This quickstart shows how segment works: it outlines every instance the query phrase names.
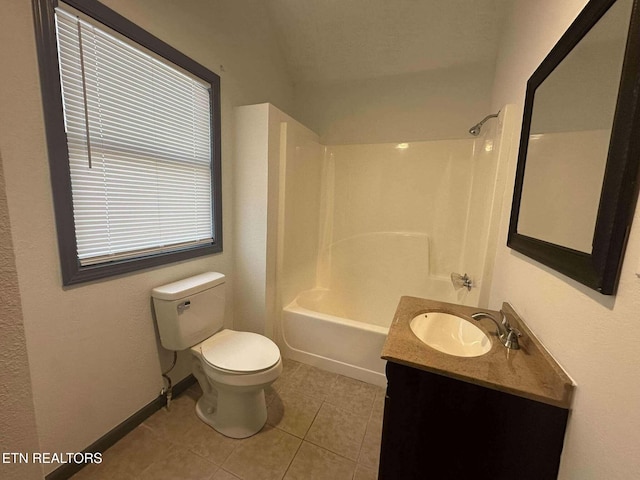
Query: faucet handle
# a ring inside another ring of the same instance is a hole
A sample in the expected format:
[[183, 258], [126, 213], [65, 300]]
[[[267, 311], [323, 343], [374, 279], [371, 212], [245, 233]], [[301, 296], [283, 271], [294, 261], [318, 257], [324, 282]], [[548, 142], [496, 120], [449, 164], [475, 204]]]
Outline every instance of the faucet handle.
[[501, 311], [502, 317], [502, 325], [504, 326], [505, 332], [503, 339], [504, 344], [506, 348], [513, 349], [520, 349], [518, 338], [522, 337], [522, 333], [518, 329], [511, 326], [509, 322], [505, 313]]
[[518, 329], [511, 326], [505, 313], [501, 311], [502, 319], [501, 323], [505, 328], [507, 333], [514, 331], [516, 332], [518, 337], [522, 336], [521, 332]]
[[516, 349], [514, 350], [520, 349], [518, 338], [522, 336], [522, 334], [518, 329], [510, 328], [507, 333], [504, 342], [505, 347], [512, 349]]
[[501, 322], [499, 322], [488, 312], [479, 311], [471, 315], [473, 319], [478, 321], [483, 318], [486, 318], [492, 320], [496, 326], [497, 330], [496, 334], [502, 342], [504, 346], [510, 349], [519, 349], [518, 337], [522, 337], [522, 333], [517, 329], [512, 327], [508, 321], [507, 317], [501, 310], [502, 318]]

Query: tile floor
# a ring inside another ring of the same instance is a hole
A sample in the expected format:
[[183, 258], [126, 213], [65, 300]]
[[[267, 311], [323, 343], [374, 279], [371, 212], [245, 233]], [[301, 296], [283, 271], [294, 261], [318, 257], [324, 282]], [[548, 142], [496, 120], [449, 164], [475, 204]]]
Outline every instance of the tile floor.
[[224, 437], [195, 417], [194, 404], [201, 391], [197, 384], [172, 402], [171, 410], [161, 409], [103, 454], [103, 463], [88, 465], [72, 479], [147, 480], [175, 479], [196, 480], [368, 480], [377, 478], [385, 389], [285, 359], [283, 375], [266, 392], [268, 411], [267, 425], [257, 434], [249, 438], [238, 440]]

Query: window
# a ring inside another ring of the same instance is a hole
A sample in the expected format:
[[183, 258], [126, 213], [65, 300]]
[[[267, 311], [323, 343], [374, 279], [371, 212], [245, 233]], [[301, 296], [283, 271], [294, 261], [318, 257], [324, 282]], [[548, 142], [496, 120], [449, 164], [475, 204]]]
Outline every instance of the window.
[[220, 175], [220, 122], [219, 77], [96, 1], [76, 0], [58, 4], [55, 0], [37, 0], [34, 4], [47, 135], [63, 282], [68, 285], [212, 253], [222, 251]]

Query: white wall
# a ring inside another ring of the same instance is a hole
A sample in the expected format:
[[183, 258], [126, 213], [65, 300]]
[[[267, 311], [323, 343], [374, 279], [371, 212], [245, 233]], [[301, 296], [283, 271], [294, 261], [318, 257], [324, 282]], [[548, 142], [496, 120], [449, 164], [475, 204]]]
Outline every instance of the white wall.
[[[37, 433], [30, 374], [25, 338], [20, 294], [17, 282], [17, 277], [11, 232], [5, 192], [5, 182], [2, 164], [0, 157], [0, 232], [0, 338], [2, 342], [0, 349], [0, 406], [0, 452], [26, 453], [40, 450]], [[34, 463], [26, 464], [3, 462], [0, 466], [0, 475], [4, 478], [10, 478], [19, 480], [42, 477], [42, 466]]]
[[363, 80], [353, 80], [329, 83], [303, 82], [295, 85], [295, 117], [320, 135], [321, 142], [328, 145], [341, 144], [360, 144], [468, 138], [468, 129], [488, 114], [494, 69], [494, 63], [478, 63], [461, 67]]
[[[490, 305], [495, 309], [504, 301], [509, 301], [578, 384], [566, 436], [559, 479], [564, 480], [626, 480], [637, 477], [640, 467], [640, 418], [637, 408], [640, 403], [640, 351], [637, 347], [640, 341], [640, 280], [636, 275], [640, 258], [640, 215], [636, 213], [629, 240], [617, 295], [613, 297], [605, 297], [507, 248], [506, 241], [517, 152], [514, 148], [508, 169], [508, 182], [503, 211]], [[541, 0], [537, 1], [517, 0], [509, 18], [499, 54], [492, 104], [494, 109], [509, 102], [523, 106], [526, 81], [587, 2], [583, 0]]]
[[[197, 1], [183, 2], [148, 0], [107, 0], [106, 4], [222, 76], [222, 148], [224, 253], [69, 288], [62, 289], [57, 248], [31, 7], [30, 0], [4, 1], [0, 24], [0, 62], [3, 67], [0, 79], [0, 147], [2, 151], [8, 206], [24, 323], [40, 449], [51, 452], [72, 452], [81, 450], [158, 396], [162, 383], [160, 372], [172, 357], [159, 346], [151, 311], [150, 290], [155, 286], [208, 270], [220, 271], [228, 275], [229, 286], [233, 287], [232, 184], [233, 106], [268, 100], [286, 109], [291, 107], [293, 96], [276, 43], [261, 4], [254, 2]], [[188, 366], [180, 361], [173, 380], [179, 380], [188, 373]], [[232, 302], [228, 302], [226, 324], [232, 323]], [[57, 465], [47, 465], [47, 470], [53, 470]]]

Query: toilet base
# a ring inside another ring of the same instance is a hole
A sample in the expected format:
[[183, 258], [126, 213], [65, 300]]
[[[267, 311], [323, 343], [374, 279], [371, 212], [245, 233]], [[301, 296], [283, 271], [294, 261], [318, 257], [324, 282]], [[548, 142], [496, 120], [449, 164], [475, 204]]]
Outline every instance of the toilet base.
[[282, 370], [282, 364], [281, 360], [271, 369], [252, 376], [256, 384], [247, 385], [241, 376], [227, 377], [227, 382], [235, 381], [241, 385], [231, 385], [219, 382], [211, 378], [212, 373], [207, 374], [199, 358], [194, 355], [192, 366], [192, 371], [204, 393], [196, 403], [196, 414], [204, 422], [223, 435], [233, 438], [246, 438], [259, 432], [265, 424], [267, 419], [267, 411], [264, 392], [264, 388], [272, 383], [278, 377]]
[[196, 405], [196, 415], [204, 422], [225, 436], [239, 439], [251, 436], [259, 432], [266, 423], [267, 412], [263, 389], [253, 392], [232, 392], [219, 389], [216, 408], [211, 409], [210, 404], [204, 396], [199, 399]]

